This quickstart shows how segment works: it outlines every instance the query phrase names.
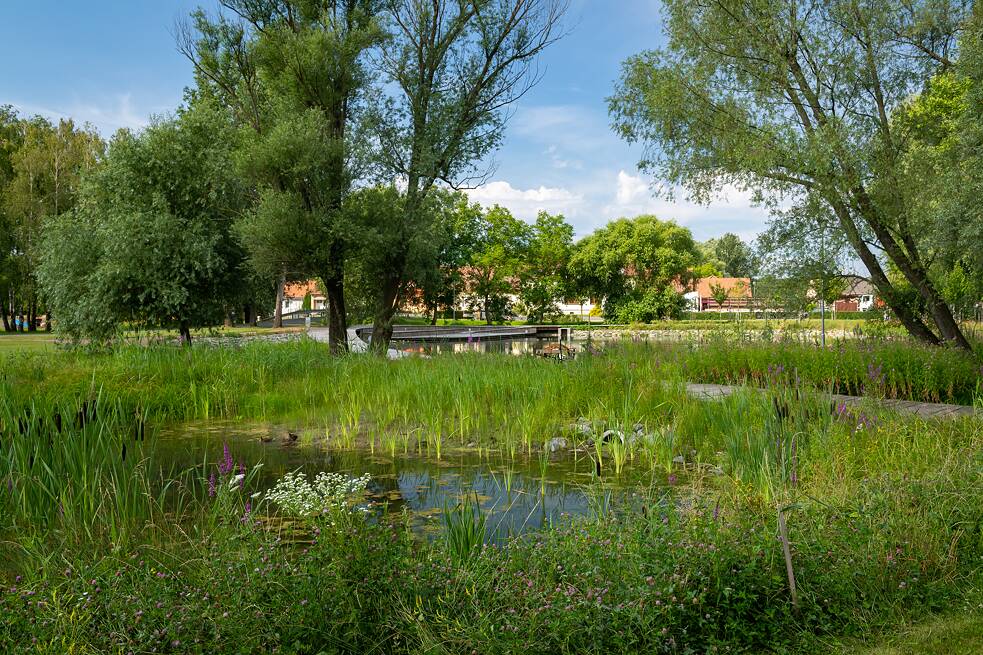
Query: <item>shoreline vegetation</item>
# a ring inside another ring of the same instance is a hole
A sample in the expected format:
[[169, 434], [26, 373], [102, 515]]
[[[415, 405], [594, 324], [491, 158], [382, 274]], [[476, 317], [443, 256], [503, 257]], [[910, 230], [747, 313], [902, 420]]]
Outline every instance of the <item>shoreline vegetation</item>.
[[[975, 418], [936, 422], [898, 416], [875, 407], [837, 408], [798, 390], [826, 383], [826, 361], [791, 343], [730, 348], [734, 371], [753, 365], [768, 393], [740, 393], [715, 403], [688, 398], [683, 385], [703, 359], [708, 374], [722, 371], [727, 347], [615, 342], [598, 355], [561, 363], [527, 357], [464, 355], [387, 361], [370, 357], [330, 357], [324, 345], [301, 339], [284, 343], [249, 342], [238, 348], [121, 347], [109, 353], [54, 351], [0, 357], [0, 542], [0, 650], [7, 652], [519, 652], [827, 652], [888, 638], [903, 624], [928, 620], [948, 609], [980, 617], [983, 585], [983, 428]], [[171, 470], [155, 456], [156, 428], [195, 419], [283, 421], [308, 427], [327, 451], [369, 447], [379, 453], [418, 452], [438, 461], [454, 448], [475, 448], [503, 462], [526, 457], [548, 468], [555, 457], [586, 456], [602, 463], [585, 492], [597, 495], [594, 511], [493, 545], [483, 545], [483, 515], [467, 501], [444, 509], [442, 534], [430, 542], [414, 535], [404, 514], [368, 521], [341, 480], [321, 495], [294, 480], [288, 491], [309, 500], [292, 504], [258, 485], [256, 463], [239, 460], [235, 446], [189, 470]], [[974, 362], [904, 343], [845, 342], [832, 355], [841, 369], [867, 378], [867, 391], [957, 396], [969, 389]], [[613, 508], [605, 503], [604, 483], [642, 470], [652, 482], [637, 488], [638, 507]], [[956, 616], [952, 652], [979, 637]], [[325, 508], [314, 515], [290, 510], [313, 498]], [[787, 574], [789, 559], [796, 586], [794, 603]], [[785, 369], [769, 368], [771, 357], [783, 358]]]

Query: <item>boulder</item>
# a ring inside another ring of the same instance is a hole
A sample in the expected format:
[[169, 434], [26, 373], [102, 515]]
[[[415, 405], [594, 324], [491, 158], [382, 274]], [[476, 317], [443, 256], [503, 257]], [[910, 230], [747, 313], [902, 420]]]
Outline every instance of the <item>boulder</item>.
[[551, 454], [565, 450], [569, 448], [569, 444], [566, 438], [560, 437], [555, 437], [546, 442], [545, 446], [545, 450]]

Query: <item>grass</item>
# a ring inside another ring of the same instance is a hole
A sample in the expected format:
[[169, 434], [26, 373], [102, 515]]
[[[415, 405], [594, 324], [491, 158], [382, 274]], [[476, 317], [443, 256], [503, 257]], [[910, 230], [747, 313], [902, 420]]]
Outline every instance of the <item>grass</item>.
[[13, 353], [29, 351], [47, 350], [53, 348], [55, 344], [55, 340], [53, 335], [49, 333], [16, 333], [0, 332], [0, 357], [7, 353]]
[[[932, 615], [975, 598], [983, 579], [983, 425], [973, 419], [932, 422], [884, 414], [873, 405], [845, 412], [805, 393], [790, 376], [776, 375], [767, 394], [741, 392], [716, 403], [693, 400], [681, 388], [694, 354], [644, 343], [616, 346], [599, 356], [561, 363], [532, 358], [472, 355], [386, 361], [367, 357], [331, 358], [322, 344], [303, 341], [283, 344], [251, 343], [237, 349], [123, 347], [112, 353], [26, 353], [0, 360], [0, 626], [0, 652], [26, 652], [439, 652], [443, 653], [828, 652], [832, 644], [943, 647], [932, 626], [944, 624], [951, 643], [971, 645], [979, 636], [974, 624]], [[389, 515], [366, 521], [358, 511], [300, 518], [266, 506], [252, 469], [239, 481], [234, 451], [225, 461], [172, 472], [155, 459], [153, 428], [165, 422], [218, 418], [298, 421], [326, 435], [329, 449], [364, 448], [377, 452], [418, 451], [438, 460], [450, 446], [471, 443], [504, 462], [526, 456], [552, 466], [543, 444], [561, 435], [601, 463], [600, 475], [585, 491], [596, 496], [595, 513], [491, 546], [481, 544], [486, 518], [470, 499], [444, 511], [442, 536], [431, 543], [413, 537], [405, 516]], [[800, 607], [792, 607], [776, 522], [779, 509], [785, 513]], [[639, 483], [632, 504], [612, 508], [604, 497], [604, 480], [622, 477]], [[856, 343], [856, 365], [885, 352]], [[958, 378], [960, 361], [937, 357]], [[917, 623], [910, 642], [892, 634]], [[589, 421], [598, 427], [588, 436], [575, 424]], [[777, 349], [792, 360], [806, 354]]]
[[899, 342], [863, 342], [837, 341], [824, 349], [800, 343], [746, 343], [737, 349], [729, 340], [711, 339], [689, 350], [676, 350], [685, 376], [692, 381], [765, 387], [779, 383], [793, 383], [839, 394], [971, 405], [983, 395], [983, 360], [952, 349], [946, 350]]
[[860, 653], [864, 655], [977, 655], [983, 646], [983, 613], [977, 611], [967, 614], [942, 616], [913, 626], [901, 629], [874, 647], [865, 648], [855, 643], [851, 643], [843, 648], [843, 653]]

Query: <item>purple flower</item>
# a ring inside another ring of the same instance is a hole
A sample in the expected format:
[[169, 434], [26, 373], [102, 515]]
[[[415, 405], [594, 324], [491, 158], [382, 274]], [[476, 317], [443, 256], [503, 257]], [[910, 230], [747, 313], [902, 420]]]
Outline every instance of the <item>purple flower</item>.
[[223, 447], [223, 459], [219, 464], [219, 471], [221, 475], [225, 476], [232, 472], [235, 466], [228, 444], [224, 442]]
[[213, 471], [209, 479], [209, 484], [208, 493], [209, 497], [215, 497], [216, 493], [216, 479], [215, 474]]
[[676, 475], [671, 473], [668, 477], [668, 484], [671, 485], [675, 485], [677, 481], [677, 477]]

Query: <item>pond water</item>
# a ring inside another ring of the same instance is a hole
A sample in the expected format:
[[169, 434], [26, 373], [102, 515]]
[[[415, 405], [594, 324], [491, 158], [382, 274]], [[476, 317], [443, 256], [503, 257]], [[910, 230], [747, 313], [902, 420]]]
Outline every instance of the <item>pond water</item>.
[[159, 460], [180, 470], [202, 465], [202, 461], [219, 462], [226, 443], [234, 459], [249, 468], [262, 462], [256, 489], [269, 490], [285, 473], [299, 469], [311, 477], [319, 471], [344, 473], [353, 476], [372, 475], [367, 492], [371, 512], [408, 513], [413, 529], [430, 537], [442, 529], [441, 513], [464, 500], [477, 501], [486, 517], [486, 538], [490, 543], [578, 516], [604, 511], [614, 511], [643, 501], [639, 491], [643, 486], [664, 484], [664, 478], [647, 472], [624, 472], [617, 478], [596, 478], [593, 462], [586, 454], [555, 456], [545, 463], [538, 454], [512, 459], [499, 453], [446, 447], [439, 461], [425, 454], [380, 452], [361, 447], [350, 449], [328, 448], [307, 432], [294, 443], [288, 442], [286, 425], [214, 421], [182, 425], [162, 430], [156, 443]]
[[[500, 353], [516, 355], [533, 355], [541, 352], [549, 344], [555, 344], [558, 339], [528, 338], [514, 338], [510, 339], [474, 339], [470, 341], [392, 341], [392, 347], [403, 352], [426, 355], [437, 354], [462, 353]], [[581, 350], [586, 341], [573, 340], [571, 344], [577, 352]]]

